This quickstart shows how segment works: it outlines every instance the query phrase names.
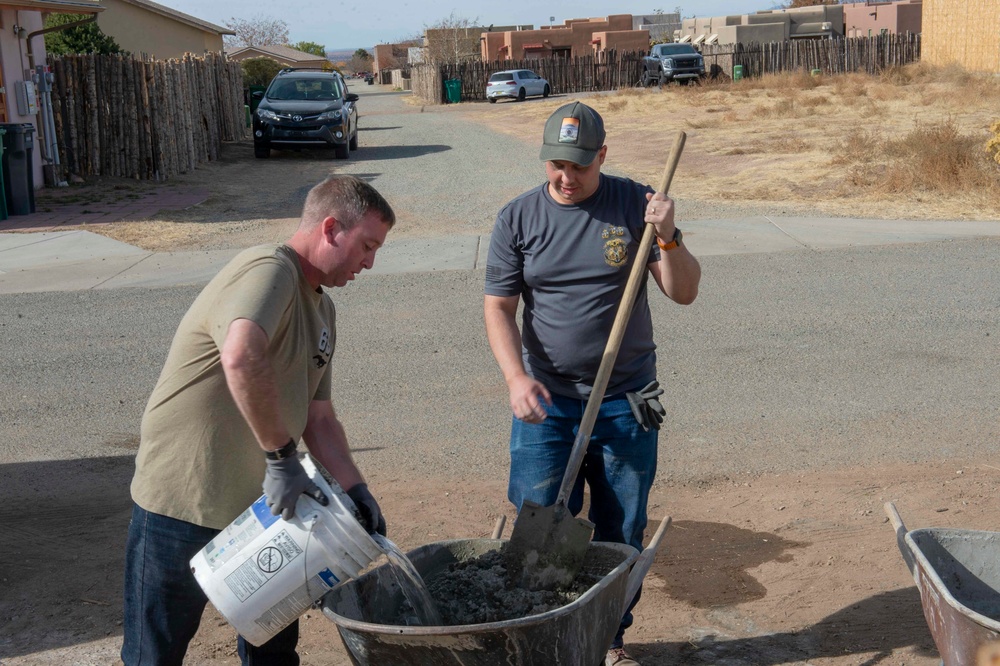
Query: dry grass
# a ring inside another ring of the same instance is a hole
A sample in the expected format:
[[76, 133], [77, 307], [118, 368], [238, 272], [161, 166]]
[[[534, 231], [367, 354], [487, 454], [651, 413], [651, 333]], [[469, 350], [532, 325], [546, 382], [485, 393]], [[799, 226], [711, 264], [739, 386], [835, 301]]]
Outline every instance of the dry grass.
[[[803, 72], [697, 86], [670, 86], [663, 90], [634, 88], [585, 98], [607, 119], [609, 164], [644, 182], [656, 183], [675, 131], [686, 130], [689, 139], [672, 189], [679, 197], [708, 200], [738, 198], [805, 212], [893, 218], [1000, 219], [1000, 168], [986, 149], [991, 124], [1000, 118], [1000, 81], [952, 67], [940, 68], [917, 64], [890, 69], [877, 76], [858, 74], [815, 77]], [[490, 113], [479, 116], [498, 130], [519, 134], [538, 126], [566, 97], [544, 103], [511, 107], [512, 115], [497, 121]]]

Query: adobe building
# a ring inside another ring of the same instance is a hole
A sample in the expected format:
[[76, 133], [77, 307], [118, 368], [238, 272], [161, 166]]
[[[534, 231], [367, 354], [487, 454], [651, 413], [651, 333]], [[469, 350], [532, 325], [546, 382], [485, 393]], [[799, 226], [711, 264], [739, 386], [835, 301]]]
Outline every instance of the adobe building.
[[481, 57], [484, 61], [579, 57], [610, 49], [625, 51], [646, 51], [649, 47], [649, 30], [634, 30], [632, 14], [619, 14], [604, 18], [568, 19], [560, 26], [545, 26], [535, 30], [497, 31], [481, 33]]
[[416, 45], [411, 42], [392, 44], [379, 44], [374, 47], [372, 64], [373, 72], [378, 82], [384, 84], [389, 82], [389, 71], [393, 69], [399, 69], [407, 67], [409, 49]]
[[[491, 32], [526, 31], [532, 30], [533, 26], [529, 25], [481, 26], [474, 26], [450, 28], [427, 28], [423, 36], [423, 44], [419, 58], [421, 62], [457, 62], [465, 60], [479, 60], [481, 53], [482, 34]], [[416, 62], [411, 51], [410, 62]]]
[[895, 2], [883, 1], [860, 2], [843, 5], [845, 36], [850, 37], [871, 37], [883, 34], [919, 34], [922, 30], [922, 0], [900, 0]]
[[784, 41], [794, 39], [832, 38], [844, 35], [844, 12], [841, 5], [818, 5], [791, 9], [762, 10], [752, 14], [683, 19], [681, 29], [677, 36], [678, 40], [698, 44], [721, 44]]
[[996, 37], [1000, 32], [1000, 4], [995, 0], [923, 0], [921, 60], [936, 65], [957, 64], [969, 70], [990, 73], [1000, 73], [1000, 43]]
[[633, 30], [648, 30], [650, 35], [651, 42], [656, 42], [673, 41], [675, 33], [682, 28], [681, 14], [677, 13], [658, 13], [660, 14], [642, 15], [633, 15]]

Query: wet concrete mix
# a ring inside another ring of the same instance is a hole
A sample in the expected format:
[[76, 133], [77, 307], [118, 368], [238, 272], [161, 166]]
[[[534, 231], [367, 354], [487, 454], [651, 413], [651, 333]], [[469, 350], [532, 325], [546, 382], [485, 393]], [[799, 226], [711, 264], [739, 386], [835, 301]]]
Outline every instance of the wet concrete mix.
[[[503, 550], [494, 550], [473, 558], [452, 563], [446, 569], [426, 576], [425, 583], [445, 626], [499, 622], [538, 614], [559, 608], [573, 602], [601, 580], [615, 564], [590, 563], [576, 577], [571, 585], [565, 589], [531, 591], [518, 586], [509, 573]], [[412, 608], [405, 602], [398, 617], [398, 624], [412, 624]]]

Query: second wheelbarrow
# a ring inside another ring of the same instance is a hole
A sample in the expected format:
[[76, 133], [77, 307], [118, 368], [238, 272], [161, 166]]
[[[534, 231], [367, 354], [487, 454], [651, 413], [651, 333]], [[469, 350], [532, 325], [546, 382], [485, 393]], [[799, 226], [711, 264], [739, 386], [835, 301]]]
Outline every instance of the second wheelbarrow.
[[886, 503], [884, 509], [896, 532], [897, 544], [919, 590], [923, 612], [944, 666], [993, 665], [1000, 659], [1000, 532], [931, 528], [908, 531], [893, 503]]

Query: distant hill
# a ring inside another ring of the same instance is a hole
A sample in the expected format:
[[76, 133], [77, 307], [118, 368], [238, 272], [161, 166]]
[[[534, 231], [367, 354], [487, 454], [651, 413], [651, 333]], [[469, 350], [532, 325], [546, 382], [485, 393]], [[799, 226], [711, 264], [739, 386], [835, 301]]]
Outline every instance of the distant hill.
[[358, 48], [364, 48], [367, 52], [371, 54], [373, 50], [372, 47], [354, 47], [356, 48], [347, 49], [327, 50], [326, 54], [329, 59], [334, 62], [343, 61], [349, 61], [357, 49]]

